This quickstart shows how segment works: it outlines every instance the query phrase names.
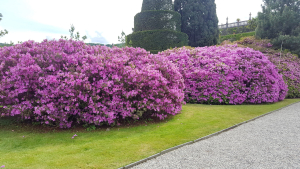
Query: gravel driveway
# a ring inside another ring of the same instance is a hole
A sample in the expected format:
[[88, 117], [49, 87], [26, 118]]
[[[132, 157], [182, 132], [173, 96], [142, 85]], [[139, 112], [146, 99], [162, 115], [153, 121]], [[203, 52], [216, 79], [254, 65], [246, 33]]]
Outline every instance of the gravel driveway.
[[209, 138], [180, 148], [157, 157], [132, 168], [136, 169], [197, 169], [201, 168], [240, 169], [252, 168], [255, 169], [281, 168], [288, 169], [300, 168], [300, 103], [297, 103], [257, 119], [215, 136]]

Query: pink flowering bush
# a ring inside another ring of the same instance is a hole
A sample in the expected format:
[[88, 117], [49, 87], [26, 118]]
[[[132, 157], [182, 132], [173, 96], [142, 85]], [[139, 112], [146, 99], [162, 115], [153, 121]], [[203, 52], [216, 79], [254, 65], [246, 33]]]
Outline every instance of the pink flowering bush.
[[200, 47], [193, 49], [177, 48], [159, 53], [158, 55], [162, 57], [166, 57], [172, 61], [177, 65], [185, 80], [185, 98], [186, 102], [195, 103], [222, 104], [232, 104], [276, 102], [284, 99], [288, 91], [287, 86], [284, 82], [282, 76], [278, 72], [274, 65], [261, 52], [248, 48], [241, 48], [236, 45], [229, 45], [225, 46]]
[[272, 49], [272, 45], [269, 40], [258, 40], [253, 37], [248, 37], [236, 43], [253, 48], [262, 52], [277, 68], [280, 74], [282, 74], [283, 78], [289, 89], [286, 98], [300, 98], [300, 58], [288, 52], [281, 52], [280, 54], [280, 50], [276, 50]]
[[63, 128], [70, 128], [73, 122], [99, 125], [104, 123], [107, 124], [115, 124], [121, 119], [128, 117], [138, 119], [143, 116], [156, 116], [162, 119], [169, 115], [174, 115], [180, 112], [184, 97], [184, 81], [177, 67], [166, 58], [151, 55], [143, 49], [139, 48], [110, 48], [103, 46], [89, 46], [80, 41], [66, 40], [61, 39], [58, 41], [49, 41], [45, 40], [40, 43], [29, 41], [10, 47], [4, 47], [0, 49], [0, 104], [4, 108], [0, 108], [1, 116], [11, 116], [20, 115], [24, 119], [31, 119], [42, 123], [58, 125]]
[[268, 52], [267, 57], [268, 55], [269, 60], [276, 65], [279, 71], [279, 73], [283, 75], [283, 78], [285, 82], [288, 86], [288, 93], [286, 97], [287, 98], [300, 98], [300, 60], [297, 56], [290, 54], [292, 53], [281, 54], [277, 52], [276, 53]]

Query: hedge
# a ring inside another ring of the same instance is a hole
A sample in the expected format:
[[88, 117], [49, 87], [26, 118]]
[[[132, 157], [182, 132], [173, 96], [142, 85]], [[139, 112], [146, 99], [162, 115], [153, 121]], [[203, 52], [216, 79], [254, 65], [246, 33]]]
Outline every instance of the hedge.
[[142, 8], [142, 12], [150, 10], [173, 10], [174, 8], [172, 2], [172, 0], [143, 0]]
[[250, 32], [238, 34], [234, 34], [222, 36], [220, 38], [220, 42], [223, 42], [225, 40], [236, 41], [241, 39], [242, 37], [255, 36], [255, 31], [251, 32]]
[[135, 32], [140, 31], [150, 30], [161, 29], [165, 29], [177, 31], [181, 31], [181, 16], [178, 12], [172, 11], [146, 11], [137, 14], [134, 19], [134, 30]]
[[127, 36], [126, 40], [126, 44], [130, 44], [130, 40], [133, 47], [140, 47], [146, 49], [148, 52], [149, 50], [162, 51], [171, 48], [179, 47], [188, 45], [188, 36], [184, 33], [175, 31], [167, 30], [147, 30], [149, 31], [134, 32], [134, 33]]

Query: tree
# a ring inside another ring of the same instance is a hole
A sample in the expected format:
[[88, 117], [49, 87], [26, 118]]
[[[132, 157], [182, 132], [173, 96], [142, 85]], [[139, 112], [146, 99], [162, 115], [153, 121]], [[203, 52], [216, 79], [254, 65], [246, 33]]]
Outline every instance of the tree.
[[238, 31], [237, 30], [238, 34], [240, 32], [239, 29], [240, 18], [236, 18], [238, 19], [236, 20], [238, 24], [238, 29], [237, 27]]
[[[3, 31], [1, 29], [0, 33], [0, 37], [4, 36], [4, 35], [8, 34], [8, 32], [5, 28]], [[0, 22], [2, 19], [3, 15], [0, 13]]]
[[253, 19], [248, 20], [248, 25], [245, 27], [249, 30], [247, 31], [255, 31], [255, 30], [257, 26], [257, 17], [255, 18], [251, 18]]
[[265, 38], [272, 39], [277, 37], [280, 35], [291, 35], [293, 34], [298, 36], [299, 32], [294, 32], [300, 25], [300, 1], [296, 0], [262, 0], [264, 1], [264, 5], [262, 7], [262, 12], [258, 12], [257, 22], [258, 26], [256, 32], [257, 36], [261, 38]]
[[264, 4], [262, 7], [262, 12], [259, 12], [257, 18], [257, 23], [256, 36], [260, 38], [264, 38], [271, 39], [275, 47], [280, 48], [282, 43], [284, 49], [290, 49], [293, 53], [293, 51], [300, 56], [300, 52], [296, 49], [300, 46], [300, 0], [263, 0]]
[[215, 0], [175, 0], [174, 5], [175, 10], [181, 14], [181, 24], [182, 32], [186, 33], [189, 37], [189, 45], [193, 47], [204, 46], [208, 46], [217, 44], [219, 35], [218, 24], [218, 20], [216, 12], [216, 7]]
[[[69, 28], [70, 35], [70, 39], [76, 38], [74, 39], [76, 40], [80, 40], [80, 33], [78, 32], [76, 32], [75, 36], [74, 34], [75, 28], [73, 24], [72, 23], [70, 30]], [[87, 37], [86, 35], [82, 37], [82, 41], [84, 41], [88, 38]], [[64, 36], [61, 36], [62, 39], [66, 39], [67, 41], [67, 37], [66, 36], [62, 37]]]
[[126, 35], [123, 30], [121, 33], [121, 36], [118, 36], [118, 40], [121, 44], [121, 47], [125, 47], [125, 43]]
[[173, 10], [173, 7], [172, 0], [143, 0], [142, 9], [142, 11], [157, 10]]
[[174, 11], [172, 0], [143, 0], [142, 11], [134, 17], [134, 32], [126, 37], [126, 46], [140, 47], [145, 49], [153, 53], [157, 53], [164, 50], [171, 48], [184, 46], [188, 44], [188, 36], [184, 33], [181, 32], [181, 15]]

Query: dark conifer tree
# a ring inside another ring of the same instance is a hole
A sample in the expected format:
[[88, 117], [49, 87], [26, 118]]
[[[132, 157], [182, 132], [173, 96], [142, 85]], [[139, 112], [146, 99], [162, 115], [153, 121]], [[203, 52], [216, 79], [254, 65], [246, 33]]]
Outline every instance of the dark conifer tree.
[[143, 0], [142, 9], [142, 13], [143, 11], [154, 10], [173, 10], [172, 0]]
[[216, 7], [215, 0], [175, 0], [174, 5], [175, 10], [181, 14], [181, 22], [182, 32], [186, 33], [189, 37], [189, 45], [193, 47], [204, 46], [209, 46], [217, 44], [219, 36], [218, 24], [218, 20], [216, 12]]
[[298, 54], [300, 57], [300, 47], [299, 49], [300, 43], [300, 0], [263, 0], [264, 4], [262, 7], [262, 12], [258, 12], [257, 23], [256, 36], [260, 38], [272, 39], [272, 43], [274, 44], [274, 47], [281, 48], [281, 44], [284, 49], [288, 49], [294, 53]]
[[183, 46], [188, 45], [188, 36], [184, 33], [181, 32], [181, 15], [174, 11], [174, 7], [171, 0], [143, 0], [142, 11], [135, 16], [134, 21], [134, 32], [126, 37], [126, 44], [130, 46], [137, 47], [141, 47], [151, 52], [152, 53], [156, 53], [170, 48], [179, 47]]
[[281, 34], [282, 35], [288, 35], [297, 34], [300, 32], [294, 32], [300, 25], [300, 1], [298, 0], [262, 0], [264, 1], [264, 5], [262, 7], [262, 12], [258, 12], [258, 26], [255, 34], [261, 38], [265, 38], [272, 39], [277, 37]]

